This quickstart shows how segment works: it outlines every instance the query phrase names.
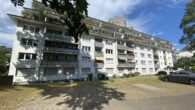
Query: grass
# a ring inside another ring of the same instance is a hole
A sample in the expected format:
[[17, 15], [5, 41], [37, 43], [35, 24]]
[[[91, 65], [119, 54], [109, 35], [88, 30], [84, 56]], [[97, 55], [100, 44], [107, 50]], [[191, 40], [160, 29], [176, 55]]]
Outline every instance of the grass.
[[[174, 94], [176, 91], [183, 92], [189, 91], [194, 92], [195, 92], [195, 88], [191, 86], [182, 84], [168, 83], [162, 81], [157, 78], [159, 77], [153, 76], [138, 76], [140, 77], [124, 78], [118, 78], [120, 79], [112, 78], [107, 81], [95, 81], [83, 82], [67, 83], [61, 82], [63, 83], [48, 83], [42, 84], [26, 85], [20, 86], [22, 85], [12, 86], [5, 86], [7, 87], [0, 86], [0, 110], [11, 110], [19, 106], [25, 102], [42, 95], [46, 92], [51, 90], [54, 88], [58, 88], [65, 87], [67, 90], [67, 88], [78, 87], [83, 87], [83, 85], [91, 85], [89, 84], [95, 85], [102, 84], [105, 86], [119, 89], [124, 88], [124, 89], [129, 87], [129, 90], [126, 92], [132, 92], [129, 85], [139, 83], [153, 85], [153, 86], [165, 88], [170, 91], [170, 94]], [[137, 94], [137, 89], [135, 89], [135, 93]], [[171, 89], [175, 88], [174, 89], [174, 90]]]

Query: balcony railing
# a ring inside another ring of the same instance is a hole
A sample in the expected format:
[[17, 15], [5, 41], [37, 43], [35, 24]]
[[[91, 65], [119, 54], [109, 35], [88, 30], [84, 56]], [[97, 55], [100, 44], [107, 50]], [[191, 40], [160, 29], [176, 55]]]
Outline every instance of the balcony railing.
[[126, 50], [127, 48], [127, 46], [123, 45], [119, 45], [118, 43], [117, 48], [119, 49]]
[[134, 51], [134, 48], [132, 47], [128, 47], [127, 45], [127, 50], [130, 51]]
[[74, 54], [78, 54], [79, 52], [79, 50], [77, 49], [67, 49], [63, 48], [49, 47], [44, 47], [43, 51], [46, 52], [57, 53], [61, 53]]
[[154, 61], [159, 61], [159, 58], [155, 57], [154, 56]]
[[41, 66], [46, 67], [78, 67], [78, 62], [74, 61], [76, 62], [59, 61], [41, 61]]
[[103, 47], [103, 43], [101, 42], [99, 42], [95, 41], [95, 46], [98, 47]]
[[104, 63], [95, 63], [94, 67], [95, 66], [97, 68], [103, 68], [104, 67]]
[[44, 36], [45, 40], [50, 40], [54, 41], [54, 40], [66, 42], [71, 42], [72, 40], [70, 36], [60, 35], [55, 34], [45, 33]]
[[104, 56], [102, 52], [95, 52], [95, 57], [103, 57]]
[[120, 63], [119, 62], [118, 67], [130, 68], [135, 67], [135, 63]]

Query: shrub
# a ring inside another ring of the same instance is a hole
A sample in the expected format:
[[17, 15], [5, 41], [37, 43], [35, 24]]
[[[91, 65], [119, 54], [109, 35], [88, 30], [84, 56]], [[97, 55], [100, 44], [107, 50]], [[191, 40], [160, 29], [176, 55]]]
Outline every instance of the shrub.
[[123, 77], [126, 78], [139, 76], [141, 74], [138, 72], [134, 72], [136, 73], [123, 74]]
[[108, 80], [109, 79], [105, 74], [101, 73], [97, 74], [98, 81], [99, 80]]
[[156, 76], [167, 75], [167, 72], [165, 71], [160, 71], [156, 74], [158, 75]]
[[111, 77], [116, 78], [117, 78], [117, 76], [115, 74]]
[[132, 72], [131, 77], [135, 77], [140, 75], [142, 73], [136, 72], [134, 73], [133, 74]]
[[191, 69], [193, 71], [195, 71], [195, 66], [192, 66]]

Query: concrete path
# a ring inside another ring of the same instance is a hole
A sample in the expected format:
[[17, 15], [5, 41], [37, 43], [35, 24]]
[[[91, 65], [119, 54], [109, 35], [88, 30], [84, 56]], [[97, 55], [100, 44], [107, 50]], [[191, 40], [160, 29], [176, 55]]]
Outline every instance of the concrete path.
[[[15, 110], [187, 110], [195, 110], [195, 90], [190, 91], [191, 87], [183, 91], [177, 91], [180, 89], [169, 89], [147, 84], [134, 84], [130, 85], [126, 84], [127, 85], [113, 86], [105, 86], [101, 84], [87, 84], [81, 86], [68, 88], [64, 87], [59, 87], [52, 90], [48, 92], [48, 91], [43, 92], [41, 96], [32, 99], [25, 103], [21, 106]], [[179, 92], [176, 94], [174, 93]]]

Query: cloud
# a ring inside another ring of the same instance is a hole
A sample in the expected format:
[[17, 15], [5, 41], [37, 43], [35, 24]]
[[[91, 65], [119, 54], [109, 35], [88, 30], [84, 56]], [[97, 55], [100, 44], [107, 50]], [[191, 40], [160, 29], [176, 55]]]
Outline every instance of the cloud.
[[[0, 16], [0, 43], [1, 45], [5, 45], [10, 47], [12, 45], [13, 41], [13, 40], [15, 36], [16, 25], [14, 23], [7, 15], [8, 13], [11, 14], [17, 15], [21, 15], [22, 7], [18, 6], [16, 7], [12, 4], [10, 0], [0, 0], [1, 5]], [[31, 1], [33, 0], [25, 0], [25, 4], [23, 5], [26, 7], [30, 7], [31, 5]]]
[[[89, 16], [100, 19], [106, 21], [108, 21], [108, 19], [117, 16], [124, 16], [131, 15], [131, 13], [135, 10], [137, 6], [144, 3], [148, 1], [149, 0], [88, 0], [89, 4], [90, 4], [88, 9], [89, 11]], [[144, 31], [145, 32], [147, 30], [145, 26], [144, 25], [148, 22], [152, 15], [152, 14], [147, 15], [143, 14], [139, 14], [141, 15], [133, 19], [127, 18], [127, 26], [132, 26], [136, 29], [140, 31]]]
[[9, 47], [13, 47], [12, 46], [13, 41], [16, 36], [16, 34], [14, 33], [9, 34], [5, 33], [0, 33], [0, 37], [1, 41], [0, 39], [0, 45], [5, 45]]

